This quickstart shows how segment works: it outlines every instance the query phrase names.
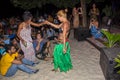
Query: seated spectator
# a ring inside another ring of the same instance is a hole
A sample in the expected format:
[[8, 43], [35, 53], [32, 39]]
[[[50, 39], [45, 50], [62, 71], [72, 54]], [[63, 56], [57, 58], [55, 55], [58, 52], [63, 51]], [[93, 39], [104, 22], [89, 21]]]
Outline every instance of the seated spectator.
[[0, 44], [0, 60], [3, 54], [4, 55], [6, 51], [4, 47], [4, 45]]
[[48, 15], [48, 19], [47, 20], [51, 22], [53, 22], [53, 17], [50, 15]]
[[14, 39], [16, 35], [14, 34], [9, 34], [11, 35], [6, 35], [0, 36], [0, 41], [6, 45], [9, 45], [10, 44], [12, 39]]
[[0, 61], [0, 66], [1, 64], [0, 69], [0, 74], [7, 77], [13, 76], [17, 71], [17, 70], [21, 70], [27, 73], [32, 74], [36, 73], [40, 70], [37, 69], [35, 70], [28, 67], [25, 65], [34, 66], [37, 64], [24, 58], [25, 57], [19, 54], [18, 55], [18, 51], [17, 53], [16, 50], [15, 46], [11, 45], [8, 45], [6, 49], [6, 54], [2, 56], [2, 57]]
[[3, 41], [3, 36], [0, 36], [0, 43], [1, 45], [5, 45], [5, 43]]
[[17, 39], [17, 37], [16, 37], [11, 41], [12, 45], [14, 45], [16, 47], [18, 54], [20, 50], [21, 50], [20, 45]]
[[16, 36], [16, 34], [11, 31], [10, 32], [8, 36], [9, 39], [11, 40], [15, 38]]
[[55, 37], [56, 39], [55, 32], [52, 28], [47, 28], [46, 33], [47, 31], [47, 38], [50, 42], [50, 40], [54, 40]]
[[4, 44], [5, 45], [6, 45], [10, 44], [10, 38], [9, 40], [8, 36], [1, 36], [0, 41], [0, 43]]
[[102, 37], [102, 33], [100, 31], [98, 27], [98, 22], [96, 18], [92, 18], [90, 21], [90, 28], [89, 26], [91, 34], [93, 38], [97, 39]]
[[4, 31], [2, 23], [0, 23], [0, 35], [3, 35], [4, 33]]
[[36, 54], [40, 54], [41, 55], [40, 59], [47, 60], [47, 55], [49, 52], [49, 48], [48, 50], [49, 46], [49, 42], [47, 40], [43, 39], [43, 37], [42, 33], [38, 33], [36, 34], [36, 38], [33, 42], [33, 45], [36, 52]]
[[56, 15], [53, 21], [55, 24], [59, 24], [60, 23]]

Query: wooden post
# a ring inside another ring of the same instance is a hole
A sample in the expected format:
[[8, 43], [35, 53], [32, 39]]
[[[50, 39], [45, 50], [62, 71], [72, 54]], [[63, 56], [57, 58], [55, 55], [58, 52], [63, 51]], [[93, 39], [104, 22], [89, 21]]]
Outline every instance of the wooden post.
[[83, 27], [87, 27], [87, 18], [86, 9], [86, 5], [85, 0], [80, 0], [81, 2], [81, 6], [83, 10], [81, 11], [83, 11], [82, 16], [83, 17], [82, 21]]

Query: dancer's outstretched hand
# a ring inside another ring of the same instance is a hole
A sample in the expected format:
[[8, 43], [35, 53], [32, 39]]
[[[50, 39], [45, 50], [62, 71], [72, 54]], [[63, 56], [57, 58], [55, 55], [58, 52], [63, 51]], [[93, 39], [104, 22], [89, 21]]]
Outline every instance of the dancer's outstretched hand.
[[64, 47], [63, 49], [64, 55], [66, 53], [66, 49]]
[[45, 20], [44, 23], [44, 24], [48, 24], [49, 26], [49, 21]]

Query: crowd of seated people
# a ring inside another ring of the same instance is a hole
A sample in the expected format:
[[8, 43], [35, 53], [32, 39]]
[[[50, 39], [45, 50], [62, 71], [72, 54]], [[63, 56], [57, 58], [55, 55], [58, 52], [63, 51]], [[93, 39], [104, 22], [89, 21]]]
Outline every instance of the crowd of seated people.
[[[38, 72], [38, 69], [34, 70], [34, 69], [29, 68], [29, 66], [33, 66], [37, 64], [38, 63], [35, 63], [31, 61], [24, 58], [24, 52], [21, 50], [20, 41], [17, 35], [15, 34], [17, 34], [18, 26], [21, 21], [22, 20], [18, 17], [16, 18], [12, 17], [12, 18], [1, 21], [0, 23], [2, 27], [0, 27], [1, 30], [4, 26], [5, 29], [3, 29], [4, 31], [5, 32], [0, 35], [0, 66], [1, 66], [0, 70], [0, 74], [4, 76], [8, 76], [6, 77], [12, 76], [16, 73], [18, 69], [28, 73], [31, 74]], [[44, 25], [43, 27], [39, 28], [33, 28], [32, 26], [32, 30], [33, 30], [31, 35], [34, 35], [32, 36], [33, 40], [33, 46], [36, 53], [36, 58], [41, 59], [39, 60], [44, 60], [46, 61], [53, 58], [52, 52], [51, 49], [51, 41], [55, 39], [53, 38], [57, 38], [57, 35], [59, 30], [55, 30], [54, 28], [50, 28], [50, 26], [48, 25]], [[35, 21], [35, 22], [39, 22], [40, 21], [41, 23], [40, 19], [37, 18]], [[58, 23], [57, 19], [55, 17], [55, 21]], [[7, 64], [5, 66], [4, 62], [5, 63]], [[4, 70], [3, 67], [6, 67]], [[42, 19], [43, 21], [46, 19]], [[10, 59], [7, 59], [8, 58]], [[5, 59], [5, 62], [4, 61]], [[7, 66], [8, 65], [10, 66]]]

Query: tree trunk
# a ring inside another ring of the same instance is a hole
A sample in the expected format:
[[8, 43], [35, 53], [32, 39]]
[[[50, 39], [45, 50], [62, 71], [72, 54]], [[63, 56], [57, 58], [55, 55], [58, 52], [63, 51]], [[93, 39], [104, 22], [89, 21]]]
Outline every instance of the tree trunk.
[[83, 12], [82, 17], [83, 17], [82, 21], [83, 27], [87, 27], [87, 18], [86, 9], [86, 5], [85, 0], [80, 0], [81, 2], [81, 6], [83, 10]]

